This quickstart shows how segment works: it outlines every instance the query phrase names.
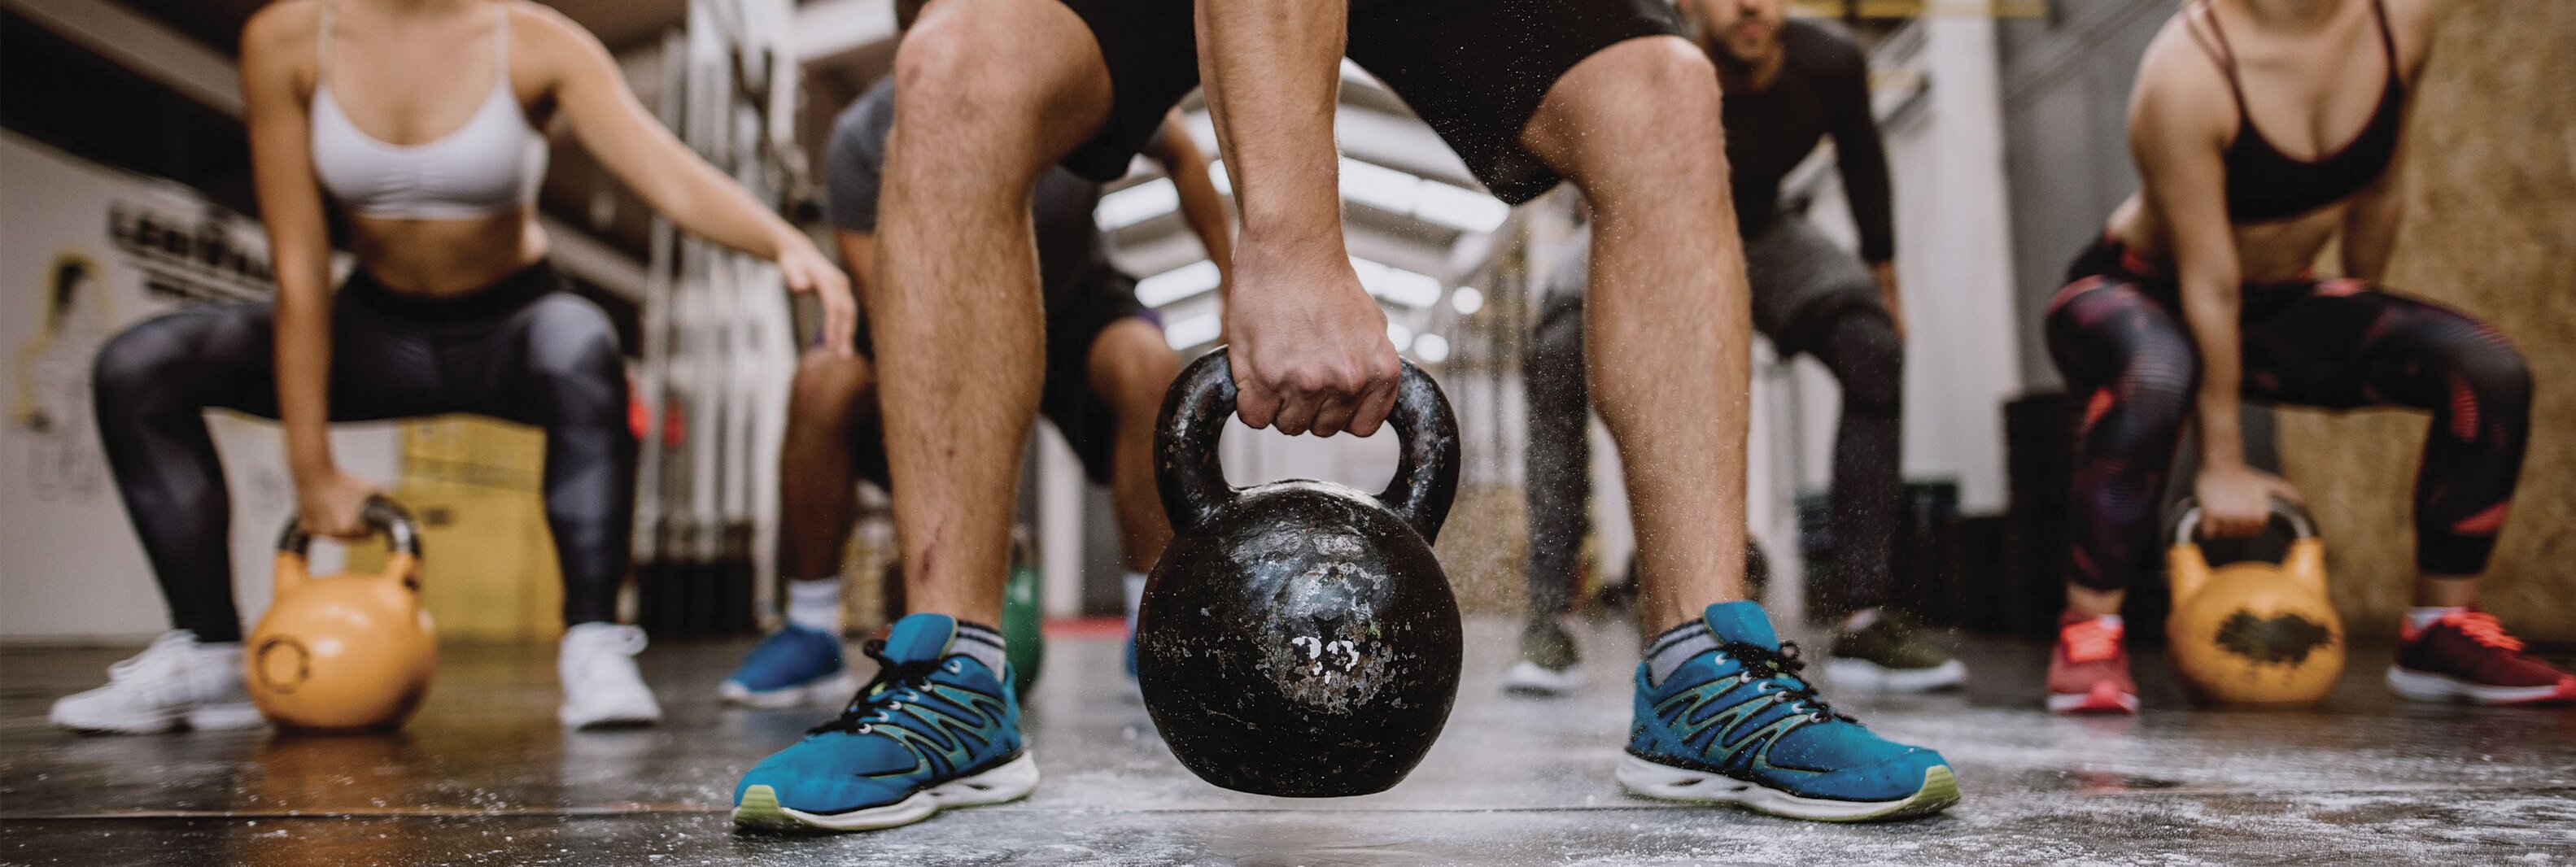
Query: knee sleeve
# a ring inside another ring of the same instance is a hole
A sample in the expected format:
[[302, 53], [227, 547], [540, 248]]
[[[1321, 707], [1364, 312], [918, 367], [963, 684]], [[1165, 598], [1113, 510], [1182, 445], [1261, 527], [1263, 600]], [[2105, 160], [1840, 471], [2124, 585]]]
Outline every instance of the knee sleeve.
[[1888, 315], [1880, 309], [1856, 307], [1840, 314], [1829, 324], [1815, 354], [1837, 375], [1847, 412], [1891, 415], [1900, 411], [1902, 404], [1904, 348]]

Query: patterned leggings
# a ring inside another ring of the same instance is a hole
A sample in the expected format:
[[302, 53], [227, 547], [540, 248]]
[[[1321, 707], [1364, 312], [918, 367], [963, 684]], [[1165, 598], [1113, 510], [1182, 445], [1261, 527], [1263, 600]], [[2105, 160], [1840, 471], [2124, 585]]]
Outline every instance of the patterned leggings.
[[[2433, 412], [2417, 476], [2414, 504], [2418, 568], [2438, 575], [2482, 572], [2506, 517], [2527, 442], [2532, 381], [2523, 359], [2495, 329], [2443, 307], [2386, 292], [2357, 280], [2339, 279], [2245, 285], [2242, 308], [2242, 394], [2252, 401], [2344, 409], [2396, 405]], [[2046, 319], [2050, 352], [2073, 392], [2086, 401], [2074, 479], [2073, 522], [2075, 577], [2084, 586], [2103, 590], [2126, 589], [2154, 553], [2157, 503], [2199, 383], [2199, 355], [2182, 317], [2174, 280], [2106, 238], [2077, 258]]]

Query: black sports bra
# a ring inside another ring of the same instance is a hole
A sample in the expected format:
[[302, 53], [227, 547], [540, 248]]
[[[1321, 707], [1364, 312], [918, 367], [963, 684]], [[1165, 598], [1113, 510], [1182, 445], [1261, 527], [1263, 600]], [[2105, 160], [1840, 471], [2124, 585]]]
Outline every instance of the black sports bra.
[[2371, 117], [2350, 142], [2311, 161], [2292, 159], [2267, 140], [2251, 119], [2230, 48], [2214, 14], [2206, 16], [2217, 46], [2201, 41], [2225, 73], [2236, 100], [2239, 117], [2239, 131], [2224, 155], [2226, 207], [2232, 222], [2240, 224], [2265, 222], [2298, 215], [2340, 201], [2376, 181], [2392, 162], [2400, 132], [2404, 93], [2382, 0], [2373, 1], [2388, 67], [2386, 83]]

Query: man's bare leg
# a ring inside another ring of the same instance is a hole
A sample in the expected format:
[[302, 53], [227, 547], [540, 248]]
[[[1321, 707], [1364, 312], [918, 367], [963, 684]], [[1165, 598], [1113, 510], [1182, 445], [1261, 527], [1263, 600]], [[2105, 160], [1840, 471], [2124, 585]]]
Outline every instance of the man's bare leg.
[[786, 428], [781, 448], [779, 573], [792, 580], [811, 580], [837, 576], [842, 566], [842, 554], [855, 518], [855, 475], [852, 437], [862, 415], [876, 413], [875, 375], [869, 360], [859, 357], [843, 357], [815, 348], [801, 357], [792, 388]]
[[863, 357], [841, 355], [819, 346], [801, 356], [793, 381], [780, 457], [780, 529], [777, 546], [785, 627], [755, 647], [741, 665], [717, 687], [718, 696], [728, 702], [756, 707], [788, 707], [801, 704], [844, 701], [857, 686], [844, 661], [839, 640], [843, 630], [842, 553], [854, 522], [857, 445], [862, 425], [873, 426], [876, 402], [872, 364]]
[[[1729, 192], [1716, 74], [1701, 50], [1675, 36], [1633, 38], [1592, 54], [1558, 79], [1523, 134], [1523, 144], [1584, 189], [1595, 215], [1586, 315], [1587, 379], [1620, 449], [1638, 528], [1644, 626], [1657, 637], [1640, 668], [1638, 709], [1617, 775], [1625, 789], [1651, 797], [1736, 803], [1793, 818], [1853, 820], [1925, 815], [1957, 801], [1955, 777], [1937, 753], [1884, 740], [1831, 711], [1779, 646], [1766, 616], [1750, 605], [1713, 607], [1743, 599], [1745, 462], [1750, 362], [1749, 289]], [[1757, 766], [1746, 779], [1709, 770], [1740, 758], [1743, 750], [1809, 726], [1832, 727], [1793, 775]], [[1736, 740], [1697, 741], [1707, 706], [1744, 716], [1746, 728], [1763, 730]]]
[[1122, 538], [1122, 565], [1131, 572], [1151, 570], [1172, 533], [1162, 507], [1155, 478], [1153, 444], [1161, 405], [1181, 365], [1160, 330], [1142, 318], [1130, 317], [1114, 323], [1094, 340], [1088, 361], [1091, 386], [1116, 412], [1111, 486]]
[[1587, 372], [1594, 398], [1619, 448], [1637, 527], [1642, 616], [1650, 633], [1696, 618], [1707, 604], [1743, 599], [1745, 462], [1750, 360], [1749, 289], [1728, 186], [1716, 77], [1704, 53], [1678, 36], [1623, 41], [1584, 60], [1555, 83], [1523, 133], [1523, 144], [1584, 190], [1595, 216], [1586, 316]]
[[949, 0], [932, 6], [905, 38], [894, 65], [899, 97], [887, 162], [880, 233], [879, 277], [871, 298], [895, 514], [910, 608], [988, 624], [999, 623], [1019, 465], [1036, 410], [1042, 379], [1043, 316], [1029, 204], [1037, 174], [1085, 138], [1106, 118], [1112, 94], [1106, 66], [1083, 21], [1055, 0]]

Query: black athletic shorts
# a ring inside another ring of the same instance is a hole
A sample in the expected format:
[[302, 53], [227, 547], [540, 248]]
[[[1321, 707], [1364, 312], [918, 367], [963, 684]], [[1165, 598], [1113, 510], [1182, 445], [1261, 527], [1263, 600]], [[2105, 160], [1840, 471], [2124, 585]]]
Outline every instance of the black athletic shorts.
[[[1440, 135], [1493, 194], [1510, 204], [1525, 202], [1553, 187], [1560, 177], [1519, 143], [1520, 134], [1553, 83], [1582, 60], [1612, 44], [1638, 37], [1679, 33], [1670, 5], [1660, 0], [1351, 0], [1347, 56], [1387, 84]], [[1102, 129], [1061, 162], [1077, 174], [1105, 183], [1125, 175], [1130, 161], [1176, 103], [1199, 83], [1192, 0], [1061, 0], [1084, 20], [1102, 50], [1113, 85], [1114, 103]]]
[[[1159, 315], [1136, 299], [1134, 279], [1103, 262], [1081, 275], [1072, 290], [1046, 310], [1045, 374], [1039, 410], [1069, 442], [1093, 483], [1106, 484], [1110, 481], [1115, 438], [1114, 408], [1092, 389], [1088, 367], [1090, 350], [1099, 336], [1111, 326], [1130, 317], [1142, 317], [1160, 329]], [[890, 480], [879, 422], [872, 415], [852, 430], [853, 466], [863, 477], [885, 488]], [[853, 338], [856, 351], [872, 360], [875, 352], [864, 322]]]

